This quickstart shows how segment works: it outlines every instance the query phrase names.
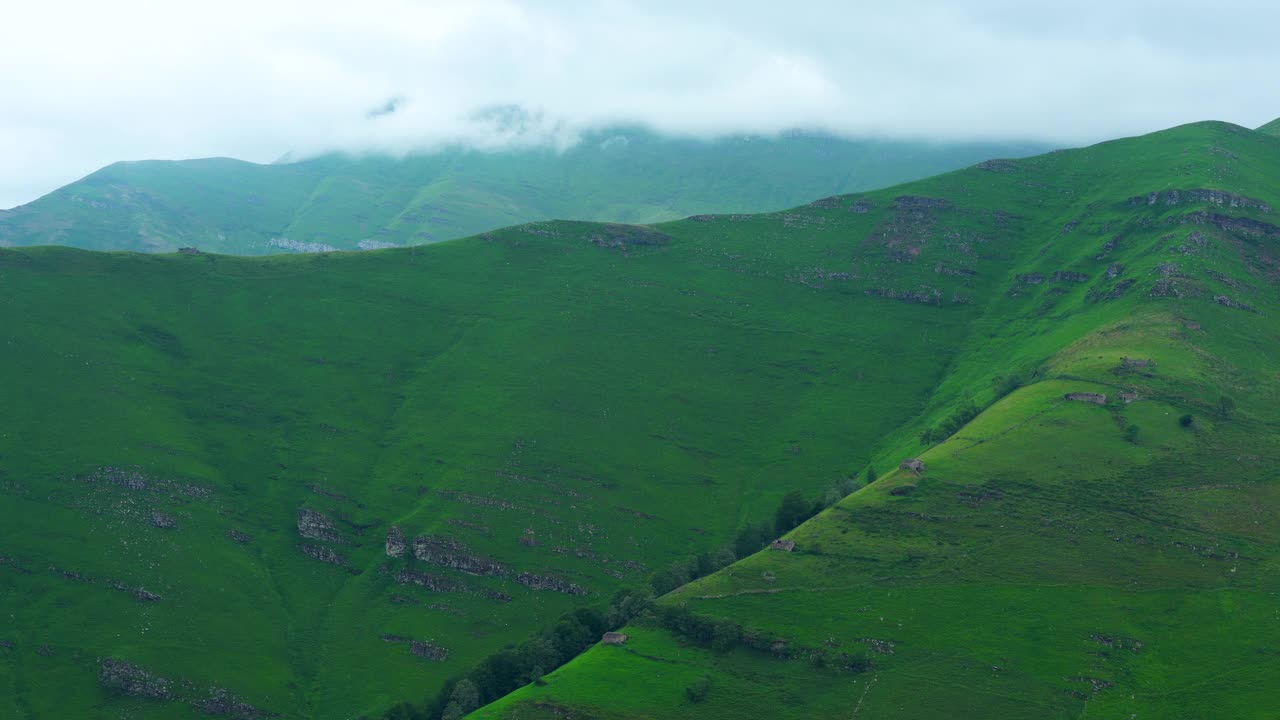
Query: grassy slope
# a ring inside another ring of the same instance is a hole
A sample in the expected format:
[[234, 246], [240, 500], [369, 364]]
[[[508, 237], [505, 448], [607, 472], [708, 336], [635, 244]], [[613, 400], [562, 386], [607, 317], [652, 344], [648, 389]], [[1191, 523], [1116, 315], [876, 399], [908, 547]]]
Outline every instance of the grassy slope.
[[1044, 148], [1013, 144], [942, 144], [846, 140], [797, 133], [773, 139], [743, 138], [705, 142], [667, 138], [639, 130], [622, 128], [600, 132], [567, 151], [531, 150], [490, 153], [449, 149], [402, 159], [329, 156], [292, 164], [258, 165], [225, 159], [114, 164], [25, 206], [0, 213], [0, 247], [57, 244], [100, 250], [172, 251], [191, 244], [216, 253], [259, 254], [282, 251], [267, 244], [273, 237], [352, 250], [365, 239], [403, 245], [462, 237], [508, 225], [554, 218], [650, 223], [710, 212], [755, 212], [788, 207], [824, 195], [880, 187], [953, 169], [993, 156], [1030, 154]]
[[[445, 680], [581, 602], [595, 603], [677, 557], [723, 544], [742, 522], [764, 520], [787, 490], [811, 494], [860, 467], [888, 429], [918, 412], [975, 315], [973, 307], [931, 308], [809, 287], [812, 268], [876, 225], [882, 216], [806, 210], [734, 221], [679, 223], [665, 246], [600, 247], [588, 240], [611, 230], [586, 223], [546, 223], [420, 248], [369, 253], [262, 258], [92, 253], [62, 248], [0, 251], [5, 343], [0, 368], [6, 390], [0, 443], [0, 552], [5, 585], [0, 611], [14, 618], [1, 657], [14, 714], [39, 718], [84, 710], [170, 718], [183, 710], [168, 702], [114, 699], [95, 682], [99, 658], [118, 657], [203, 689], [218, 684], [258, 706], [294, 717], [348, 717], [430, 694]], [[592, 590], [584, 599], [398, 560], [472, 587], [509, 593], [510, 603], [398, 584], [384, 573], [383, 536], [392, 522], [412, 534], [447, 534], [515, 569], [559, 575]], [[304, 506], [336, 518], [353, 574], [302, 555], [293, 523]], [[379, 639], [386, 633], [433, 641], [453, 651], [448, 662], [430, 663]], [[90, 480], [98, 467], [134, 467], [149, 478], [147, 490]], [[148, 604], [111, 588], [117, 582], [158, 594], [162, 601]], [[928, 342], [896, 339], [903, 325], [929, 328]], [[151, 527], [152, 509], [175, 517], [177, 529]], [[224, 537], [233, 528], [254, 537], [243, 545]], [[541, 543], [532, 549], [517, 542], [529, 530]]]
[[[664, 224], [664, 244], [612, 246], [617, 229], [585, 223], [539, 223], [452, 243], [372, 253], [263, 258], [102, 254], [55, 248], [0, 251], [5, 402], [0, 429], [0, 557], [0, 611], [16, 619], [0, 638], [0, 711], [15, 716], [177, 717], [189, 709], [171, 702], [113, 697], [95, 682], [99, 657], [124, 658], [203, 691], [214, 684], [287, 717], [350, 717], [433, 693], [444, 680], [580, 602], [595, 602], [676, 557], [722, 544], [742, 522], [764, 519], [788, 489], [814, 493], [877, 456], [883, 470], [917, 448], [912, 436], [970, 395], [985, 403], [996, 375], [1042, 369], [1041, 379], [983, 415], [992, 437], [958, 458], [991, 456], [975, 467], [950, 457], [956, 440], [929, 453], [930, 472], [914, 496], [885, 496], [891, 476], [796, 532], [804, 549], [820, 543], [822, 554], [760, 555], [675, 594], [704, 611], [787, 633], [801, 646], [822, 635], [853, 649], [864, 636], [895, 640], [899, 652], [877, 660], [876, 688], [866, 695], [882, 715], [921, 696], [916, 651], [935, 662], [939, 678], [976, 668], [969, 629], [997, 626], [1020, 604], [1063, 615], [1088, 602], [1112, 607], [1114, 567], [1094, 561], [1115, 541], [1089, 533], [1078, 552], [1051, 557], [1081, 527], [1108, 530], [1116, 508], [1155, 502], [1181, 524], [1136, 530], [1162, 552], [1156, 578], [1171, 622], [1209, 625], [1208, 594], [1187, 592], [1221, 561], [1197, 555], [1189, 538], [1235, 522], [1220, 544], [1255, 563], [1213, 586], [1241, 590], [1217, 605], [1243, 608], [1232, 622], [1258, 619], [1249, 591], [1274, 592], [1273, 541], [1241, 514], [1256, 497], [1264, 513], [1275, 507], [1266, 472], [1272, 378], [1257, 372], [1274, 346], [1271, 240], [1249, 244], [1207, 226], [1167, 226], [1163, 219], [1207, 206], [1127, 206], [1125, 197], [1162, 187], [1219, 187], [1277, 202], [1272, 178], [1280, 142], [1230, 126], [1203, 123], [1136, 140], [956, 173], [894, 189], [769, 215]], [[596, 714], [735, 716], [746, 706], [771, 715], [852, 709], [869, 676], [816, 673], [802, 663], [681, 648], [668, 634], [640, 628], [629, 658], [651, 687], [618, 692], [637, 678], [602, 648], [558, 672], [541, 694]], [[1067, 373], [1110, 383], [1117, 355], [1160, 355], [1155, 378], [1123, 378], [1154, 399], [1115, 411], [1142, 428], [1137, 446], [1122, 441], [1111, 410], [1049, 404], [1038, 433], [1079, 427], [1091, 441], [1009, 443], [1014, 425], [1062, 390], [1046, 380]], [[559, 575], [592, 590], [584, 599], [383, 556], [382, 537], [393, 522], [409, 533], [447, 534], [514, 569]], [[973, 696], [997, 709], [1009, 698], [1062, 703], [1054, 675], [1076, 659], [1057, 624], [1029, 629], [1021, 645], [997, 633], [982, 642], [1011, 655], [1012, 690]], [[294, 514], [305, 506], [335, 517], [350, 571], [300, 553]], [[1196, 297], [1147, 300], [1154, 267], [1194, 228], [1212, 239], [1200, 255], [1177, 258]], [[1168, 427], [1173, 413], [1226, 392], [1239, 401], [1239, 418], [1219, 424], [1203, 412], [1200, 435]], [[465, 583], [475, 592], [432, 593], [379, 571], [408, 565]], [[1113, 453], [1123, 476], [1037, 460], [1051, 449], [1069, 455]], [[1088, 283], [1044, 282], [1008, 296], [1015, 273], [1079, 268]], [[136, 466], [149, 477], [147, 490], [86, 480], [102, 466]], [[957, 506], [956, 488], [998, 474], [1002, 500]], [[453, 652], [443, 664], [414, 657], [384, 633], [435, 641]], [[1134, 629], [1149, 650], [1138, 659], [1176, 679], [1182, 657]], [[1018, 520], [1040, 530], [1041, 508], [1053, 509], [1057, 540], [978, 526]], [[695, 708], [682, 699], [682, 683], [717, 667], [710, 699]], [[1036, 605], [1024, 593], [1059, 582], [1071, 561], [1079, 565], [1078, 599], [1045, 588]], [[1116, 301], [1087, 303], [1084, 294], [1131, 277], [1139, 283]], [[888, 614], [918, 636], [884, 632], [877, 619], [905, 596], [912, 616]], [[1224, 291], [1265, 311], [1262, 317], [1208, 302], [1205, 292]], [[1186, 467], [1203, 468], [1209, 495], [1184, 493]], [[1189, 340], [1167, 337], [1188, 312], [1205, 328]], [[1125, 633], [1132, 614], [1116, 611], [1113, 625], [1080, 615], [1100, 632]], [[940, 304], [913, 304], [867, 294], [934, 293]], [[1041, 667], [1024, 665], [1039, 637], [1056, 643]], [[952, 197], [952, 207], [925, 209], [899, 195]], [[534, 713], [526, 691], [492, 712]], [[1204, 275], [1216, 268], [1255, 287], [1238, 291]], [[110, 581], [160, 594], [160, 602], [140, 602]], [[176, 518], [176, 529], [151, 527], [153, 508]], [[1117, 260], [1129, 266], [1119, 280], [1103, 280], [1101, 270]], [[1104, 497], [1083, 491], [1076, 476], [1116, 491]], [[955, 621], [992, 602], [984, 624]], [[1121, 235], [1111, 257], [1093, 260], [1104, 240]], [[1252, 474], [1244, 479], [1219, 457], [1239, 457]], [[224, 536], [233, 527], [254, 537], [242, 545]], [[1265, 269], [1252, 278], [1237, 250]], [[510, 603], [483, 598], [483, 589], [509, 593]], [[1259, 488], [1246, 502], [1236, 482]], [[930, 702], [959, 702], [940, 690]]]
[[[783, 660], [750, 651], [712, 652], [643, 622], [625, 630], [636, 638], [623, 647], [597, 647], [547, 678], [477, 713], [476, 717], [717, 718], [744, 717], [1272, 717], [1277, 703], [1280, 627], [1275, 608], [1280, 585], [1280, 537], [1270, 520], [1280, 508], [1277, 349], [1276, 240], [1179, 221], [1201, 210], [1274, 222], [1272, 213], [1186, 202], [1129, 205], [1127, 197], [1165, 189], [1219, 188], [1278, 204], [1280, 141], [1233, 126], [1207, 123], [1020, 162], [1007, 174], [964, 171], [894, 191], [951, 198], [962, 209], [979, 215], [997, 209], [1025, 218], [1015, 230], [990, 237], [971, 266], [996, 277], [965, 344], [952, 360], [923, 420], [934, 423], [966, 396], [986, 404], [999, 376], [1016, 373], [1033, 382], [998, 401], [946, 442], [923, 452], [924, 477], [895, 470], [795, 531], [798, 553], [763, 552], [677, 591], [662, 600], [785, 639], [795, 656]], [[816, 668], [802, 658], [816, 647], [868, 654], [874, 665], [866, 674]], [[882, 468], [922, 451], [913, 437], [924, 423], [916, 421], [880, 448]], [[929, 268], [957, 239], [935, 231], [912, 266]], [[1062, 401], [1072, 390], [1109, 393], [1107, 407]], [[711, 680], [706, 699], [693, 704], [683, 691], [704, 676]], [[1124, 372], [1122, 356], [1154, 359], [1154, 369]], [[1115, 300], [1097, 300], [1127, 278], [1137, 282]], [[1086, 273], [1086, 282], [1052, 281], [1059, 269]], [[1115, 399], [1119, 389], [1135, 389], [1143, 398], [1126, 406]], [[1246, 303], [1261, 313], [1225, 307], [1214, 296]], [[1223, 394], [1239, 405], [1229, 417], [1218, 409]], [[1043, 273], [1040, 285], [1017, 281], [1017, 274]], [[1177, 295], [1151, 297], [1160, 280]], [[1113, 262], [1125, 265], [1115, 280], [1104, 273]], [[1183, 413], [1196, 417], [1190, 430], [1179, 426]]]

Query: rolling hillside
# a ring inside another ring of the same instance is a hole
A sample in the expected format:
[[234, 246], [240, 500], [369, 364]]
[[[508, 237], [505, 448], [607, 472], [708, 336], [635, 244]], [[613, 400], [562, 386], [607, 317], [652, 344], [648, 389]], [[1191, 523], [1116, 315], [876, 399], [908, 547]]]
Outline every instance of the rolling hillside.
[[453, 148], [404, 158], [327, 156], [301, 162], [261, 165], [228, 159], [116, 163], [26, 205], [0, 213], [0, 246], [63, 245], [98, 250], [173, 251], [186, 245], [221, 253], [257, 255], [283, 252], [368, 249], [453, 239], [524, 222], [562, 218], [638, 223], [668, 221], [699, 213], [762, 212], [790, 207], [824, 195], [877, 188], [958, 168], [992, 157], [1019, 157], [1048, 149], [1037, 145], [1008, 143], [953, 143], [853, 140], [796, 132], [774, 138], [740, 137], [707, 142], [666, 137], [635, 128], [599, 130], [564, 152], [548, 148], [486, 152]]
[[[1276, 705], [1278, 552], [1276, 347], [1280, 138], [1227, 124], [1202, 123], [1018, 161], [998, 160], [914, 183], [763, 215], [703, 215], [655, 226], [543, 221], [425, 247], [263, 258], [90, 252], [58, 247], [0, 250], [3, 408], [0, 412], [0, 611], [14, 620], [0, 635], [0, 716], [352, 718], [454, 714], [488, 702], [476, 717], [1094, 717], [1263, 717]], [[743, 529], [770, 522], [791, 493], [836, 502], [790, 534], [794, 552], [737, 548]], [[573, 650], [552, 641], [625, 615], [625, 644], [596, 647], [542, 678]], [[645, 606], [642, 588], [709, 571], [742, 558]], [[499, 674], [536, 680], [507, 697]], [[919, 456], [922, 472], [896, 470], [901, 459]], [[617, 591], [639, 593], [623, 614]], [[869, 464], [881, 478], [858, 490]]]
[[[928, 407], [876, 453], [881, 477], [788, 535], [794, 550], [766, 550], [666, 596], [622, 632], [631, 637], [621, 646], [599, 646], [556, 672], [474, 715], [480, 718], [734, 718], [738, 717], [973, 718], [1271, 718], [1280, 699], [1279, 536], [1272, 521], [1280, 507], [1277, 355], [1280, 257], [1272, 209], [1280, 198], [1280, 142], [1238, 127], [1208, 122], [1085, 149], [957, 173], [892, 191], [931, 199], [935, 220], [863, 236], [891, 256], [898, 252], [942, 314], [959, 292], [984, 305]], [[963, 225], [995, 212], [1008, 219], [1008, 232], [966, 236]], [[949, 268], [968, 270], [962, 289], [942, 285]], [[903, 458], [919, 458], [923, 468], [896, 468]], [[833, 202], [833, 214], [866, 200]]]

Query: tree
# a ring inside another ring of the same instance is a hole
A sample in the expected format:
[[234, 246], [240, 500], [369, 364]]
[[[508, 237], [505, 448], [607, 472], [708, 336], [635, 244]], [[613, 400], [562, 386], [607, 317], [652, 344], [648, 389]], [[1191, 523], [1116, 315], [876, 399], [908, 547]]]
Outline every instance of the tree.
[[866, 471], [866, 479], [865, 484], [869, 485], [875, 482], [878, 478], [878, 474], [873, 466], [869, 465]]
[[450, 702], [446, 707], [441, 720], [456, 720], [478, 708], [480, 704], [478, 690], [471, 680], [464, 678], [455, 685]]
[[813, 507], [803, 496], [799, 490], [793, 490], [784, 496], [775, 515], [775, 530], [778, 535], [783, 534], [794, 528], [812, 516]]
[[1136, 443], [1138, 438], [1139, 428], [1137, 425], [1131, 424], [1126, 428], [1124, 438], [1131, 443]]
[[1194, 423], [1194, 419], [1192, 415], [1188, 414], [1183, 414], [1179, 419], [1179, 423], [1181, 427], [1186, 428], [1190, 427]]

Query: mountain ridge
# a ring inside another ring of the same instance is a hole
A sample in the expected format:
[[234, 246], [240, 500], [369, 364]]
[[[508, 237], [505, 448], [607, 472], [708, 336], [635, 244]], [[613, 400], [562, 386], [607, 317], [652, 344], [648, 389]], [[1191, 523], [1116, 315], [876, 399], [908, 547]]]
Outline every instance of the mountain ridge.
[[566, 150], [542, 147], [496, 151], [451, 147], [399, 159], [375, 155], [327, 155], [291, 163], [258, 164], [226, 159], [117, 162], [27, 205], [12, 209], [0, 222], [0, 245], [67, 244], [90, 249], [172, 251], [184, 245], [234, 254], [362, 249], [415, 244], [465, 236], [513, 224], [562, 217], [638, 223], [671, 220], [697, 213], [763, 211], [783, 208], [834, 192], [867, 189], [970, 164], [995, 154], [1025, 154], [1042, 149], [1034, 144], [1000, 143], [939, 144], [918, 142], [841, 139], [816, 133], [790, 133], [773, 138], [702, 140], [668, 138], [635, 127], [599, 131]]

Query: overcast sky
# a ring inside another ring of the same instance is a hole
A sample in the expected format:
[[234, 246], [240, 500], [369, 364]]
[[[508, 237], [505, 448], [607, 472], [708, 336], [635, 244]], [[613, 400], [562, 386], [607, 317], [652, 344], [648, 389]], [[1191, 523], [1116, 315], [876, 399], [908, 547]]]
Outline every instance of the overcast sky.
[[1222, 119], [1253, 127], [1280, 115], [1274, 81], [1280, 74], [1275, 28], [1280, 27], [1280, 2], [1187, 2], [976, 0], [861, 2], [854, 0], [609, 1], [235, 0], [43, 0], [8, 4], [0, 23], [0, 208], [23, 203], [115, 160], [228, 156], [258, 161], [335, 149], [401, 152], [459, 139], [489, 146], [504, 141], [489, 125], [468, 120], [478, 107], [515, 103], [536, 112], [542, 123], [533, 137], [564, 143], [580, 128], [613, 122], [638, 122], [675, 133], [709, 135], [808, 127], [848, 134], [949, 139], [1030, 139], [1077, 144], [1203, 119]]

